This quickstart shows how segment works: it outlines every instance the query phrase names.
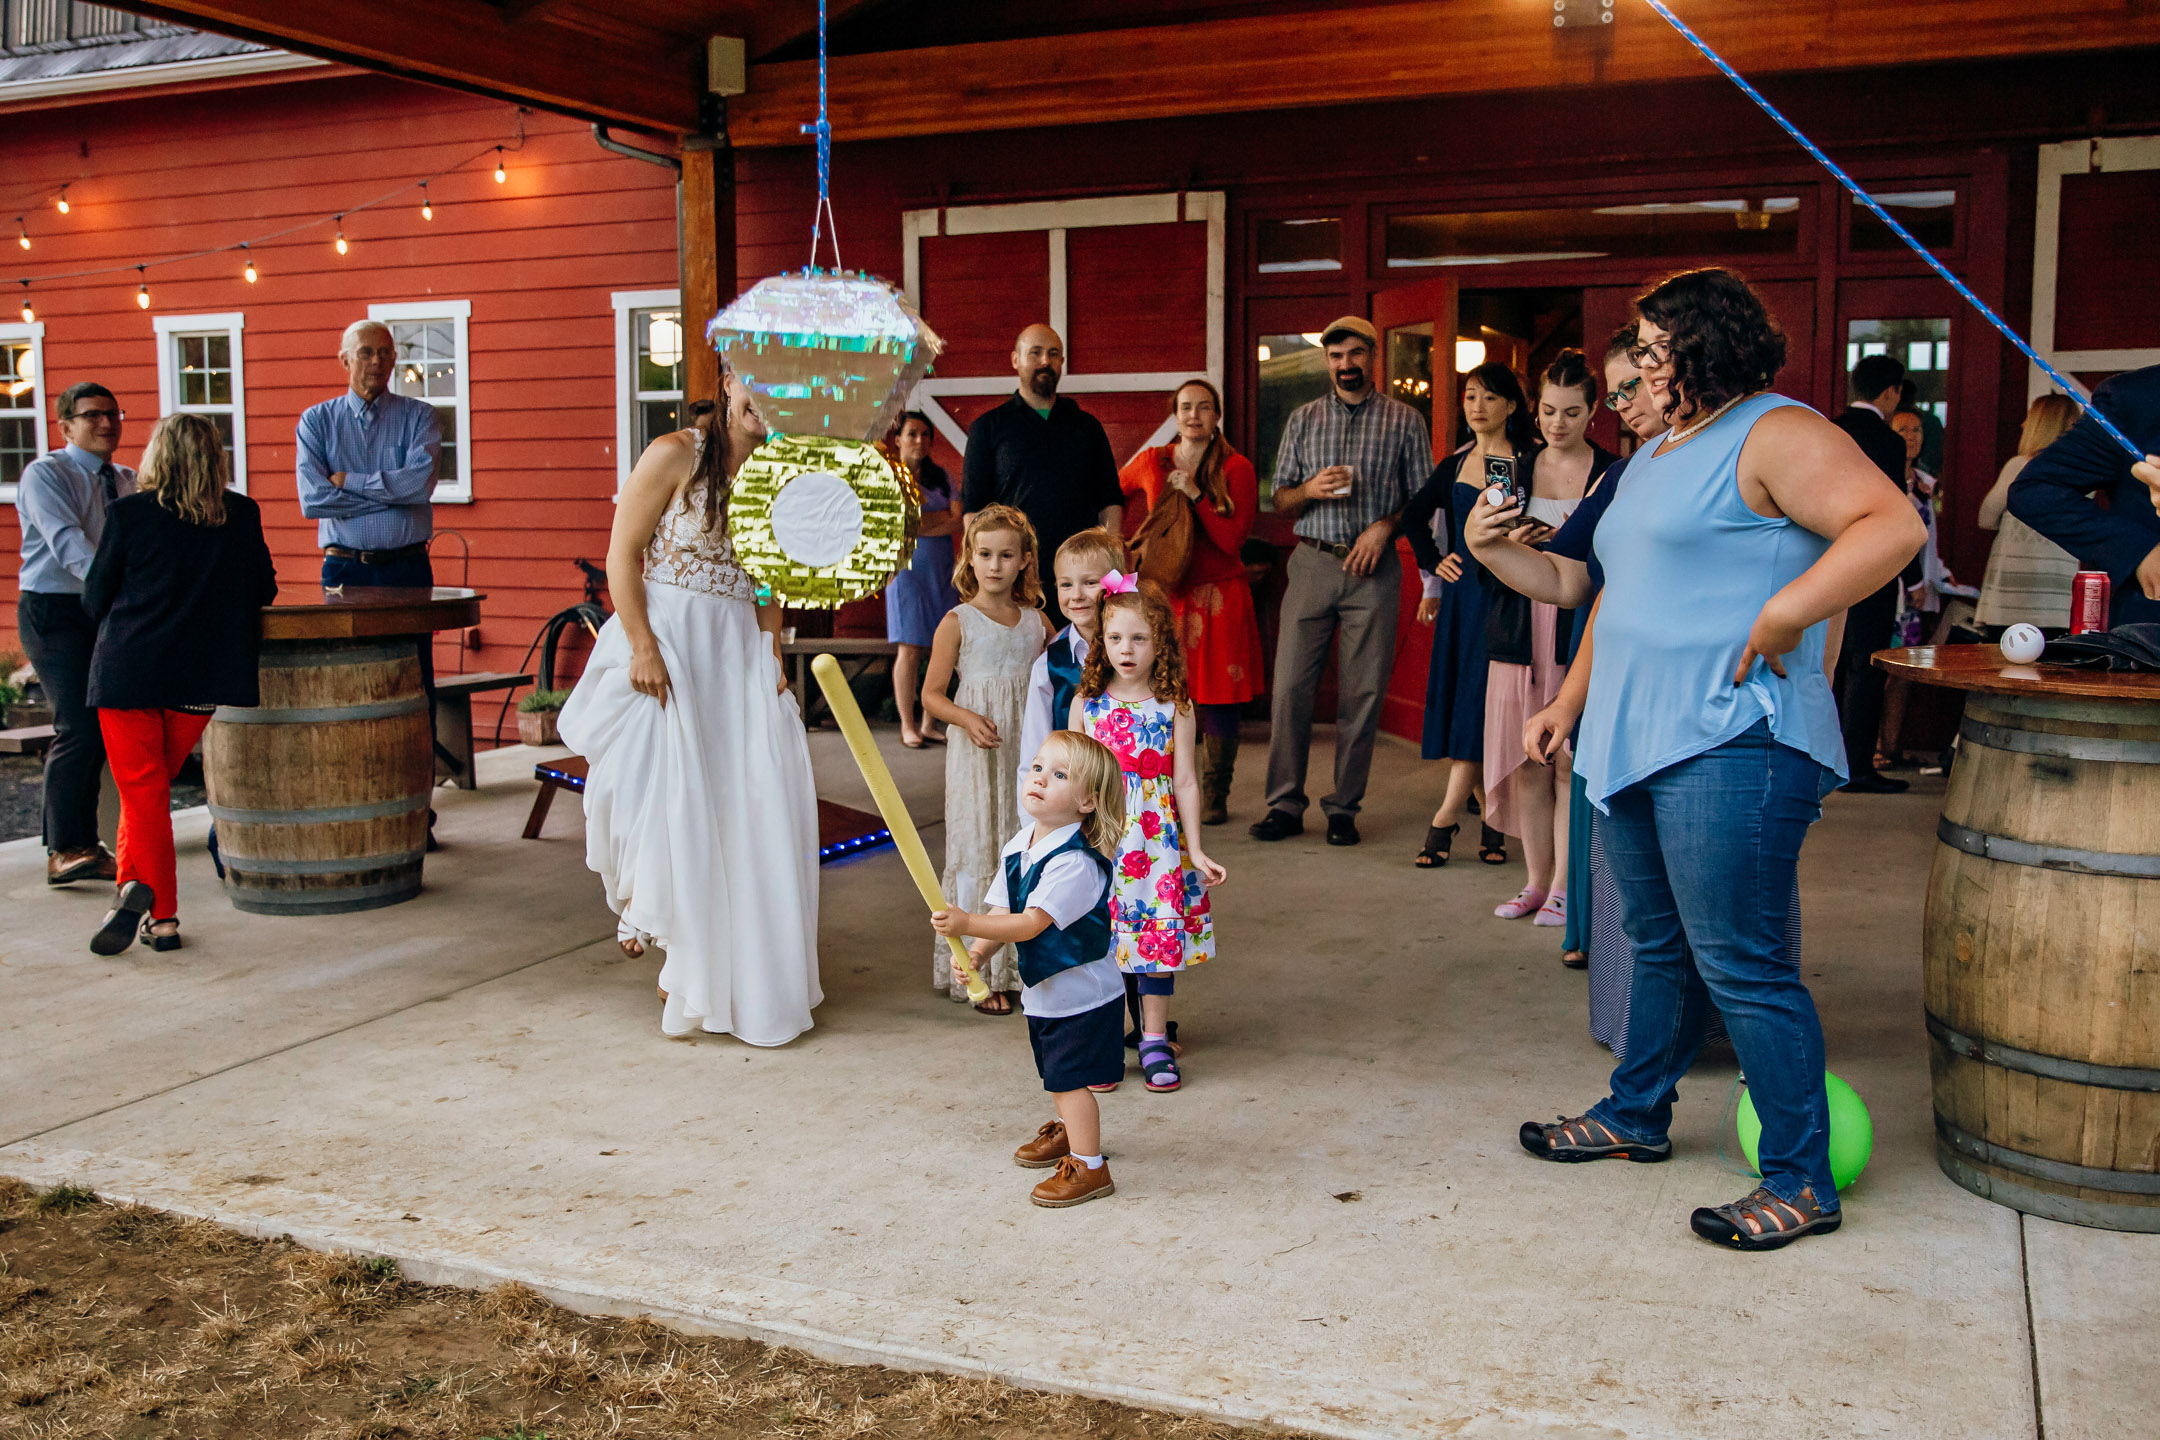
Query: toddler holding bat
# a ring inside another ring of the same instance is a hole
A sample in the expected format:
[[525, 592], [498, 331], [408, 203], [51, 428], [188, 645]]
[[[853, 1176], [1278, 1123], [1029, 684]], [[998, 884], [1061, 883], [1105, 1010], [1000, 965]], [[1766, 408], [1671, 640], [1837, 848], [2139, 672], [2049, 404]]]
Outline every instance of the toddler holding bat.
[[1124, 830], [1125, 782], [1114, 754], [1082, 733], [1051, 733], [1026, 769], [1020, 799], [1029, 820], [1004, 847], [998, 872], [984, 898], [985, 914], [952, 907], [930, 917], [939, 936], [972, 938], [971, 954], [978, 969], [1004, 944], [1017, 949], [1023, 1011], [1043, 1088], [1051, 1093], [1057, 1116], [1014, 1153], [1018, 1166], [1056, 1171], [1032, 1189], [1033, 1204], [1060, 1209], [1114, 1193], [1114, 1184], [1101, 1151], [1099, 1107], [1090, 1087], [1116, 1083], [1124, 1071], [1124, 990], [1113, 952], [1110, 912], [1111, 862]]

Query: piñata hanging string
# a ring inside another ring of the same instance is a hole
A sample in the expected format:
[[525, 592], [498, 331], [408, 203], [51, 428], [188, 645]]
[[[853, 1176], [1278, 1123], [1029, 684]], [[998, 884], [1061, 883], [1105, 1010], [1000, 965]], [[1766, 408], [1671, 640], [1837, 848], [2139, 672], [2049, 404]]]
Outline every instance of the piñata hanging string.
[[817, 149], [818, 199], [814, 214], [810, 270], [816, 270], [821, 238], [830, 235], [836, 273], [842, 268], [837, 237], [837, 226], [830, 200], [831, 128], [828, 116], [828, 87], [827, 0], [818, 0], [818, 114], [815, 122], [802, 124], [802, 133], [814, 135]]
[[[1644, 1], [1709, 61], [1906, 244], [1985, 319], [2068, 394], [2078, 400], [2081, 389], [2058, 370], [1949, 269], [1870, 194], [1660, 0]], [[2143, 451], [2089, 401], [2081, 401], [2086, 414], [2135, 460], [2143, 460]]]

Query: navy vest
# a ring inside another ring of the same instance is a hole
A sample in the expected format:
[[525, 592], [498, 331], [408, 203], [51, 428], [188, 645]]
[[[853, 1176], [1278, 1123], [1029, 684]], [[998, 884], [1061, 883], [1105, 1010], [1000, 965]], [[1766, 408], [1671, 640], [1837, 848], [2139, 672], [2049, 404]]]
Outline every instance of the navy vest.
[[1078, 638], [1077, 630], [1070, 629], [1053, 640], [1046, 652], [1047, 669], [1052, 685], [1052, 731], [1069, 730], [1071, 709], [1081, 678], [1082, 662], [1074, 656]]
[[1076, 830], [1068, 840], [1030, 867], [1025, 865], [1025, 850], [1007, 855], [1003, 859], [1009, 909], [1014, 915], [1026, 912], [1028, 899], [1050, 861], [1069, 852], [1081, 852], [1096, 864], [1103, 877], [1103, 891], [1094, 909], [1063, 930], [1052, 924], [1033, 940], [1017, 942], [1018, 969], [1024, 984], [1032, 986], [1064, 971], [1105, 957], [1110, 952], [1112, 932], [1109, 907], [1111, 863], [1085, 841], [1083, 830]]

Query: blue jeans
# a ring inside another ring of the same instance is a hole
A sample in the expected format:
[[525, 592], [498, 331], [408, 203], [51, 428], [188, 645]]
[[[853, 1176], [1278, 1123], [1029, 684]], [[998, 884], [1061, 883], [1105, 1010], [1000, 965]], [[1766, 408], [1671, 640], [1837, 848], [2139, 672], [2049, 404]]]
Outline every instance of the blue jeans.
[[1819, 1018], [1786, 940], [1799, 852], [1808, 827], [1819, 817], [1827, 770], [1807, 754], [1774, 741], [1766, 720], [1730, 742], [1660, 771], [1611, 797], [1609, 815], [1598, 822], [1619, 894], [1622, 926], [1635, 952], [1624, 1059], [1610, 1077], [1611, 1094], [1589, 1113], [1621, 1135], [1654, 1143], [1665, 1138], [1679, 1081], [1697, 1056], [1711, 1002], [1722, 1012], [1762, 1124], [1758, 1164], [1766, 1189], [1790, 1202], [1808, 1187], [1825, 1212], [1839, 1208], [1829, 1164], [1824, 1049]]
[[422, 557], [385, 564], [369, 565], [358, 560], [325, 554], [323, 558], [321, 584], [327, 588], [342, 586], [354, 588], [430, 588], [433, 584], [430, 559]]

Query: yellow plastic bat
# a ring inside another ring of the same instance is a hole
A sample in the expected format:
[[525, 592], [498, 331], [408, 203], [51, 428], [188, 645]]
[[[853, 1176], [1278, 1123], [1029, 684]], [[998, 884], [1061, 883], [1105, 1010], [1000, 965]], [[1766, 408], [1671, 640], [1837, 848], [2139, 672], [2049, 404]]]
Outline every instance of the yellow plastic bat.
[[[828, 654], [815, 656], [811, 667], [910, 875], [932, 912], [949, 909], [930, 859], [836, 658]], [[965, 945], [957, 937], [947, 937], [955, 970], [964, 977], [971, 1002], [981, 1003], [991, 992], [975, 968]]]

